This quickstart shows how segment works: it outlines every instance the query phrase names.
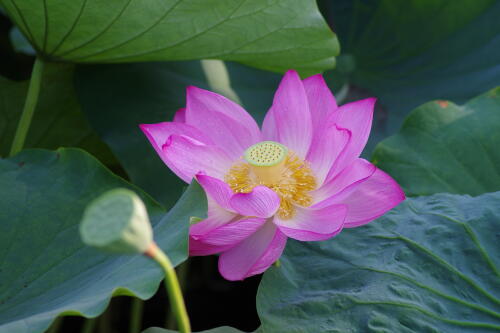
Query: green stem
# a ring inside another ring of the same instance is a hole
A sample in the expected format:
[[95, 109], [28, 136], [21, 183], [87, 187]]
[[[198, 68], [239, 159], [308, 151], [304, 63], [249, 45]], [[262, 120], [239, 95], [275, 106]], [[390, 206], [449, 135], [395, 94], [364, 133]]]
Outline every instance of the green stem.
[[220, 60], [201, 60], [201, 64], [210, 89], [225, 96], [226, 97], [241, 105], [241, 100], [231, 86], [229, 74], [224, 62]]
[[15, 154], [22, 150], [31, 122], [37, 104], [41, 83], [44, 64], [42, 60], [37, 57], [34, 64], [30, 82], [24, 107], [16, 131], [11, 147], [10, 156]]
[[341, 88], [335, 95], [337, 104], [339, 105], [343, 103], [345, 99], [346, 99], [349, 92], [350, 88], [348, 83], [345, 83]]
[[92, 333], [94, 330], [97, 320], [97, 318], [88, 318], [90, 319], [86, 319], [82, 327], [81, 333]]
[[131, 315], [129, 329], [129, 333], [139, 333], [141, 328], [144, 303], [141, 299], [137, 298], [133, 298], [132, 300]]
[[111, 304], [110, 304], [107, 309], [99, 318], [97, 322], [97, 331], [100, 333], [108, 333], [112, 331], [111, 324], [111, 316], [112, 312], [110, 308], [111, 308]]
[[191, 331], [189, 319], [182, 294], [178, 279], [174, 269], [169, 259], [166, 255], [154, 242], [145, 254], [156, 261], [163, 269], [165, 274], [165, 283], [171, 307], [177, 319], [180, 333], [190, 333]]
[[[185, 262], [178, 266], [176, 269], [177, 274], [182, 293], [184, 293], [186, 289], [186, 283], [189, 266], [189, 261], [185, 261]], [[172, 330], [176, 330], [177, 326], [175, 320], [175, 314], [169, 309], [167, 316], [167, 321], [165, 325], [165, 327]]]

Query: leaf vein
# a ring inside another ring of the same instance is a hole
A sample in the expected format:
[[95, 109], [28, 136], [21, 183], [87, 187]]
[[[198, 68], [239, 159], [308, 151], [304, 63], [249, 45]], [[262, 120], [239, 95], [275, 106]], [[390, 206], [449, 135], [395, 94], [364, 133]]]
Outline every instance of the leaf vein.
[[[105, 52], [118, 48], [142, 36], [151, 30], [159, 24], [180, 4], [182, 0], [179, 0], [174, 4], [157, 20], [151, 25], [141, 32], [133, 36], [122, 42], [105, 49], [99, 51], [91, 54], [80, 57], [75, 57], [69, 59], [76, 60], [83, 59], [104, 53]], [[127, 4], [117, 17], [108, 27], [99, 33], [96, 37], [89, 41], [71, 50], [58, 55], [58, 56], [62, 56], [89, 44], [91, 42], [92, 42], [103, 34], [109, 29], [111, 25], [115, 23], [120, 16], [121, 16], [125, 9], [132, 0], [129, 0]]]
[[394, 234], [397, 236], [386, 236], [378, 235], [374, 237], [386, 239], [398, 239], [403, 241], [407, 243], [417, 249], [421, 251], [452, 272], [468, 283], [478, 291], [496, 304], [500, 304], [500, 301], [485, 290], [480, 286], [474, 282], [471, 278], [457, 270], [457, 269], [448, 263], [442, 258], [431, 251], [429, 249], [402, 235], [397, 233]]
[[70, 28], [55, 47], [49, 54], [53, 54], [61, 47], [68, 37], [72, 34], [78, 23], [79, 22], [85, 8], [88, 0], [83, 0], [78, 14], [71, 27]]
[[433, 293], [442, 297], [461, 304], [463, 305], [477, 310], [488, 314], [497, 318], [500, 318], [500, 313], [488, 309], [476, 304], [470, 303], [466, 301], [456, 297], [449, 295], [438, 290], [430, 287], [415, 280], [403, 274], [398, 273], [389, 271], [382, 270], [370, 267], [355, 266], [361, 269], [376, 272], [383, 274], [388, 274], [407, 281], [421, 288], [429, 291]]
[[117, 22], [131, 2], [133, 0], [128, 0], [124, 7], [120, 10], [120, 11], [109, 23], [106, 27], [100, 31], [94, 36], [88, 40], [77, 46], [56, 55], [57, 57], [61, 57], [64, 55], [71, 53], [88, 45], [98, 39], [105, 33]]

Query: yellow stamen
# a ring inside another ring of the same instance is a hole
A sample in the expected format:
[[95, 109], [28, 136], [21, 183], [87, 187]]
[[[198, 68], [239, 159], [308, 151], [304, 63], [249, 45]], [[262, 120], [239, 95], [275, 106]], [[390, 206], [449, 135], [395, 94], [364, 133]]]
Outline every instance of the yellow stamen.
[[253, 188], [259, 185], [263, 185], [268, 187], [275, 191], [281, 198], [281, 203], [277, 215], [282, 219], [289, 219], [293, 217], [295, 213], [295, 205], [306, 207], [312, 205], [312, 196], [308, 193], [316, 188], [316, 181], [307, 162], [302, 160], [283, 146], [277, 143], [270, 141], [265, 141], [251, 147], [245, 152], [245, 160], [249, 163], [241, 162], [237, 163], [233, 166], [225, 177], [225, 181], [229, 184], [233, 191], [239, 193], [246, 193], [251, 192]]

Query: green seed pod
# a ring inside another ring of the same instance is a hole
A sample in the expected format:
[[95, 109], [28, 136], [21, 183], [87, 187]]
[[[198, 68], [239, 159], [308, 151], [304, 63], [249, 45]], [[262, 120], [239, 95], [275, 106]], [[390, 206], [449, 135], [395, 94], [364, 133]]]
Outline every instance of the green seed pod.
[[264, 141], [253, 145], [246, 150], [244, 154], [244, 157], [247, 162], [253, 166], [262, 167], [269, 167], [277, 165], [283, 162], [288, 153], [288, 149], [281, 144], [273, 141]]
[[146, 209], [141, 199], [133, 192], [127, 189], [115, 189], [107, 192], [97, 198], [90, 203], [85, 210], [82, 221], [80, 225], [80, 233], [82, 240], [86, 245], [95, 247], [105, 251], [117, 253], [130, 254], [143, 254], [153, 242], [153, 233]]

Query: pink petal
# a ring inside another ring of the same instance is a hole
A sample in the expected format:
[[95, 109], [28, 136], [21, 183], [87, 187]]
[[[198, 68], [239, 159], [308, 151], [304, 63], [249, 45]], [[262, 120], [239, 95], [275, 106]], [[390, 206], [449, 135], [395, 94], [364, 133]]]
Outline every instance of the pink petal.
[[205, 219], [195, 224], [190, 226], [190, 234], [193, 238], [198, 239], [217, 228], [232, 222], [238, 218], [238, 215], [233, 211], [229, 205], [229, 201], [233, 194], [234, 194], [227, 184], [220, 180], [200, 173], [197, 173], [196, 178], [205, 191], [207, 196], [208, 212], [208, 217]]
[[350, 191], [354, 191], [357, 186], [367, 179], [376, 171], [376, 167], [366, 160], [358, 158], [350, 165], [342, 170], [339, 174], [319, 188], [311, 193], [316, 207], [324, 207], [330, 205], [332, 200], [328, 199], [333, 199], [335, 201], [334, 195], [344, 190], [349, 187]]
[[219, 271], [224, 278], [231, 281], [242, 280], [247, 277], [257, 274], [262, 273], [280, 257], [286, 244], [286, 236], [278, 230], [273, 223], [267, 222], [258, 231], [237, 245], [222, 253], [219, 258]]
[[197, 239], [202, 238], [206, 234], [224, 225], [232, 222], [237, 218], [237, 214], [232, 213], [221, 209], [209, 209], [209, 213], [207, 218], [194, 224], [190, 226], [189, 233], [193, 238]]
[[248, 132], [250, 142], [258, 142], [260, 139], [260, 131], [258, 126], [254, 119], [239, 105], [221, 95], [202, 89], [191, 86], [187, 88], [186, 119], [192, 119], [202, 111], [215, 111], [228, 117], [242, 125]]
[[303, 80], [303, 83], [307, 97], [312, 120], [313, 128], [315, 130], [321, 127], [329, 114], [334, 112], [338, 107], [335, 98], [331, 92], [322, 75], [318, 74]]
[[405, 195], [400, 187], [389, 175], [377, 168], [373, 174], [367, 179], [363, 181], [352, 190], [349, 186], [334, 196], [332, 202], [341, 203], [348, 206], [348, 211], [345, 224], [345, 227], [356, 227], [367, 223], [379, 217], [396, 206], [405, 199]]
[[221, 246], [235, 245], [248, 237], [258, 230], [267, 220], [263, 218], [257, 218], [244, 218], [222, 225], [199, 237], [193, 236], [195, 239], [207, 244]]
[[233, 192], [227, 183], [216, 178], [212, 177], [199, 173], [196, 176], [196, 180], [198, 181], [205, 191], [207, 195], [211, 197], [219, 206], [225, 209], [230, 211], [232, 210], [229, 204], [229, 199], [233, 196]]
[[[263, 132], [271, 136], [263, 137], [266, 140], [278, 141], [286, 146], [302, 158], [306, 157], [312, 138], [312, 123], [307, 98], [304, 87], [300, 78], [295, 71], [288, 71], [283, 78], [277, 91], [274, 97], [273, 105], [270, 111], [272, 115], [268, 116], [264, 119]], [[277, 133], [277, 140], [274, 133]]]
[[296, 207], [296, 214], [292, 219], [282, 220], [276, 215], [273, 221], [284, 234], [292, 238], [303, 241], [316, 241], [329, 239], [340, 232], [344, 224], [347, 212], [347, 205], [337, 204], [326, 207], [317, 209], [313, 207], [308, 208]]
[[244, 125], [224, 114], [220, 112], [204, 109], [206, 108], [199, 108], [187, 114], [186, 123], [198, 129], [204, 133], [207, 133], [215, 144], [223, 149], [231, 159], [235, 160], [242, 156], [245, 150], [250, 146], [260, 141], [260, 136], [252, 136], [249, 130]]
[[189, 247], [190, 255], [207, 255], [219, 253], [226, 250], [231, 246], [223, 245], [215, 245], [206, 243], [198, 239], [209, 233], [217, 228], [230, 223], [237, 218], [236, 214], [227, 211], [223, 209], [217, 204], [214, 201], [210, 196], [207, 196], [209, 208], [207, 218], [190, 226], [189, 233], [190, 237], [189, 242]]
[[271, 244], [257, 262], [253, 266], [246, 276], [250, 276], [262, 273], [265, 271], [274, 263], [280, 258], [286, 245], [287, 237], [277, 228], [276, 232]]
[[203, 256], [215, 254], [220, 253], [227, 250], [233, 246], [220, 246], [208, 244], [190, 237], [189, 242], [189, 255], [192, 256]]
[[174, 123], [185, 123], [186, 121], [186, 108], [182, 108], [176, 111], [175, 110], [174, 119]]
[[280, 198], [274, 191], [264, 186], [258, 186], [248, 193], [238, 193], [233, 195], [229, 203], [233, 210], [244, 216], [252, 216], [266, 218], [270, 217], [275, 214], [280, 204]]
[[208, 255], [225, 251], [239, 243], [257, 231], [266, 221], [266, 219], [260, 218], [243, 218], [237, 219], [237, 216], [233, 214], [231, 219], [225, 220], [222, 218], [217, 219], [212, 217], [199, 222], [190, 227], [190, 249], [191, 255]]
[[185, 123], [186, 117], [185, 113], [186, 109], [184, 108], [180, 108], [182, 109], [177, 110], [174, 116], [173, 122]]
[[321, 128], [320, 133], [314, 138], [308, 153], [307, 159], [314, 173], [318, 186], [321, 186], [335, 162], [348, 143], [350, 139], [351, 134], [349, 130], [343, 129], [334, 124], [330, 126]]
[[351, 138], [345, 150], [341, 155], [328, 175], [328, 180], [333, 177], [356, 159], [361, 153], [368, 140], [369, 134], [371, 129], [374, 106], [376, 101], [375, 97], [366, 99], [346, 104], [340, 107], [335, 113], [331, 115], [330, 119], [340, 127], [345, 128], [351, 131]]
[[174, 134], [187, 136], [197, 140], [198, 141], [210, 144], [213, 142], [199, 130], [191, 126], [182, 123], [166, 122], [160, 122], [162, 123], [148, 124], [143, 124], [139, 125], [140, 128], [146, 136], [155, 150], [166, 164], [163, 154], [162, 147], [167, 141], [170, 136]]
[[262, 126], [262, 139], [278, 142], [279, 140], [279, 136], [278, 134], [276, 122], [273, 111], [273, 110], [272, 106], [271, 109], [266, 113]]
[[185, 181], [189, 183], [196, 174], [202, 172], [210, 176], [222, 179], [231, 166], [232, 162], [225, 153], [215, 146], [206, 144], [186, 136], [180, 135], [171, 135], [165, 144], [162, 148], [162, 157], [164, 161], [174, 173]]

